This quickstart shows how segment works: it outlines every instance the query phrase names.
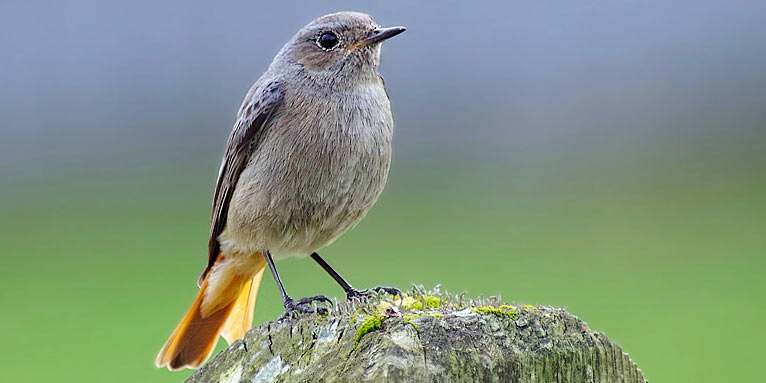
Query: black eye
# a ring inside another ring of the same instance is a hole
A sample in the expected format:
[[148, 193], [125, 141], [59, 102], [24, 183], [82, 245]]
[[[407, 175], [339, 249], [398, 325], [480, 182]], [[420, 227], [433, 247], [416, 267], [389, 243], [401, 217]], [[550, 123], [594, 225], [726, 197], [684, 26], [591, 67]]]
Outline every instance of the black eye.
[[317, 44], [323, 49], [328, 51], [334, 49], [339, 43], [339, 39], [334, 33], [330, 32], [324, 32], [319, 36], [317, 40]]

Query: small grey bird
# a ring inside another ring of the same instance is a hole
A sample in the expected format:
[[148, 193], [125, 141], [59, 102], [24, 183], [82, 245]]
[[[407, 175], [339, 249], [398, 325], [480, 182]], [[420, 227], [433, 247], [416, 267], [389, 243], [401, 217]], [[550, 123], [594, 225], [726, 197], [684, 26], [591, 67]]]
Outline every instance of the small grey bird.
[[324, 295], [294, 300], [286, 292], [275, 267], [273, 259], [309, 255], [341, 285], [349, 299], [362, 297], [371, 290], [382, 290], [392, 294], [402, 294], [397, 288], [379, 287], [361, 291], [353, 288], [316, 253], [318, 249], [331, 243], [362, 219], [376, 202], [385, 184], [390, 166], [393, 123], [389, 100], [382, 77], [378, 73], [382, 41], [406, 31], [403, 27], [380, 28], [366, 13], [342, 12], [319, 17], [303, 28], [280, 50], [267, 70], [245, 96], [227, 144], [215, 191], [209, 240], [209, 262], [199, 281], [200, 291], [191, 308], [170, 337], [156, 359], [157, 366], [175, 369], [200, 366], [212, 352], [220, 334], [230, 343], [242, 337], [251, 326], [256, 295], [267, 264], [281, 292], [287, 317], [296, 313], [327, 312], [324, 308], [311, 306], [314, 301], [330, 302]]

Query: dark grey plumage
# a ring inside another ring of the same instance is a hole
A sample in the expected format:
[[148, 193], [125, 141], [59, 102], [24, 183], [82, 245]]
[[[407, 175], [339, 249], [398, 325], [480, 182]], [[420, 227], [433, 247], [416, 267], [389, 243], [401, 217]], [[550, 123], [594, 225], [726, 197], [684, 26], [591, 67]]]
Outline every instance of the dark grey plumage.
[[[295, 255], [306, 255], [330, 243], [364, 217], [377, 199], [386, 181], [390, 162], [393, 124], [388, 97], [377, 69], [380, 59], [380, 44], [359, 45], [377, 26], [369, 15], [351, 12], [343, 12], [319, 18], [299, 31], [280, 51], [265, 74], [255, 83], [244, 100], [228, 142], [215, 193], [209, 243], [209, 268], [213, 265], [220, 251], [251, 255], [266, 248], [277, 258]], [[336, 32], [340, 41], [338, 46], [329, 51], [317, 45], [317, 37], [326, 30]]]

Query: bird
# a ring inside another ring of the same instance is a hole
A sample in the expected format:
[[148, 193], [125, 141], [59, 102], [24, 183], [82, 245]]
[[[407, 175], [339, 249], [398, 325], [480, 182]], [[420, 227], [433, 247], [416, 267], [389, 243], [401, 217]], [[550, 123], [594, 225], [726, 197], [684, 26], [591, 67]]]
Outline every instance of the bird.
[[327, 313], [321, 303], [331, 302], [321, 295], [294, 300], [286, 291], [273, 261], [291, 257], [310, 256], [342, 287], [348, 299], [363, 299], [374, 291], [402, 296], [400, 289], [382, 286], [360, 290], [353, 287], [316, 252], [330, 244], [365, 217], [380, 196], [388, 176], [392, 153], [393, 117], [384, 81], [378, 72], [382, 42], [405, 31], [404, 27], [380, 27], [370, 15], [356, 12], [339, 12], [317, 18], [299, 30], [278, 52], [266, 71], [252, 86], [243, 100], [227, 142], [215, 188], [208, 245], [208, 263], [198, 281], [199, 291], [190, 309], [172, 333], [155, 360], [157, 367], [173, 370], [198, 367], [210, 356], [220, 335], [230, 344], [244, 335], [251, 327], [257, 293], [266, 267], [270, 270], [280, 291], [285, 311], [281, 319], [309, 313]]

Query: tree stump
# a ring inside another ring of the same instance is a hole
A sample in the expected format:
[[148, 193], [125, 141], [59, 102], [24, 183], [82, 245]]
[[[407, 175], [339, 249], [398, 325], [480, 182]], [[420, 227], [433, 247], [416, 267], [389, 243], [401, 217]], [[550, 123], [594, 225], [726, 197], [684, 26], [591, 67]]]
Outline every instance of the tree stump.
[[189, 378], [187, 382], [257, 383], [274, 382], [589, 382], [646, 382], [642, 372], [623, 350], [603, 334], [590, 330], [584, 322], [562, 309], [539, 306], [514, 306], [503, 304], [495, 297], [470, 300], [437, 291], [426, 292], [421, 288], [415, 288], [403, 298], [374, 296], [367, 302], [338, 302], [328, 316], [308, 315], [295, 319], [264, 323], [254, 328], [241, 340], [235, 342], [204, 365]]

